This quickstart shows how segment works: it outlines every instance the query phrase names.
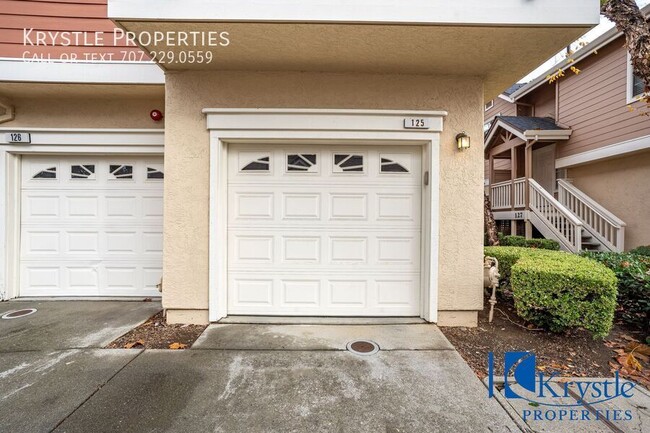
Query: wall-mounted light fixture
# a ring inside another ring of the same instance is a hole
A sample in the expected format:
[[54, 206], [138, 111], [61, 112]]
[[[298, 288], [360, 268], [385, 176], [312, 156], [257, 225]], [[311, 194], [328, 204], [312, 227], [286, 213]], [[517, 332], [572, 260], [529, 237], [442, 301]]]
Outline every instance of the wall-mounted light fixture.
[[456, 135], [456, 142], [458, 150], [462, 151], [462, 150], [470, 148], [470, 138], [464, 131]]

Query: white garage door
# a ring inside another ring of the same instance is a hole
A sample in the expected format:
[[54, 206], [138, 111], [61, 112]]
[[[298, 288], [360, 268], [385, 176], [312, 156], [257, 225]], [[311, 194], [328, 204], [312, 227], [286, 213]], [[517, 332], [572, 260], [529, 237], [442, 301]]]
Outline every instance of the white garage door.
[[228, 174], [228, 314], [364, 316], [418, 316], [420, 312], [421, 147], [345, 146], [256, 146], [232, 145], [229, 149]]
[[20, 296], [159, 296], [156, 286], [162, 274], [162, 209], [163, 175], [162, 158], [150, 157], [100, 157], [96, 156], [54, 157], [38, 157], [24, 156], [22, 164], [20, 288]]

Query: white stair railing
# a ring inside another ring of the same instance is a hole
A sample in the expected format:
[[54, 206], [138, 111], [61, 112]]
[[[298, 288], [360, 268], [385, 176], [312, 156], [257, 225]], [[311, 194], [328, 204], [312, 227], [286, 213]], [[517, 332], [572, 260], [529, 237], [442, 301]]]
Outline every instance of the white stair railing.
[[545, 237], [555, 238], [565, 250], [575, 253], [579, 252], [582, 248], [582, 232], [583, 224], [579, 219], [559, 202], [533, 179], [529, 177], [529, 206], [531, 211], [529, 216], [531, 220]]
[[514, 208], [521, 208], [525, 207], [526, 193], [526, 178], [519, 178], [514, 180], [513, 184], [514, 186]]
[[496, 210], [507, 209], [511, 209], [511, 195], [512, 181], [508, 180], [508, 181], [501, 182], [491, 185], [491, 193], [490, 198], [492, 206], [492, 209]]
[[607, 250], [620, 252], [624, 251], [625, 223], [590, 197], [566, 180], [558, 180], [558, 199], [564, 206], [582, 221], [585, 230], [602, 244]]

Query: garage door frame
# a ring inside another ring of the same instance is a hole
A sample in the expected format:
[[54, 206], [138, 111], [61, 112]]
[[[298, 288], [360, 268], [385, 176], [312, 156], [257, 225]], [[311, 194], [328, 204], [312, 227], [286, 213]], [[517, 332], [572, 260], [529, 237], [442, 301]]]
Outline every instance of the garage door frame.
[[[421, 297], [420, 304], [420, 317], [430, 322], [437, 322], [438, 290], [439, 211], [439, 177], [440, 134], [443, 128], [443, 118], [448, 114], [443, 111], [348, 110], [307, 109], [205, 109], [207, 128], [210, 133], [210, 191], [209, 276], [209, 321], [218, 321], [228, 315], [227, 257], [228, 173], [228, 145], [238, 143], [263, 145], [298, 143], [304, 145], [422, 145], [422, 173], [428, 172], [428, 184], [422, 187]], [[412, 118], [423, 119], [424, 129], [407, 128]]]
[[[0, 173], [5, 172], [0, 177], [0, 227], [5, 227], [5, 230], [0, 230], [0, 300], [19, 297], [20, 277], [20, 229], [21, 163], [23, 155], [39, 155], [62, 156], [99, 154], [104, 155], [125, 155], [164, 156], [164, 130], [160, 129], [43, 128], [32, 128], [28, 127], [14, 128], [2, 127], [0, 131]], [[22, 132], [31, 134], [31, 144], [8, 144], [5, 137], [5, 132]]]

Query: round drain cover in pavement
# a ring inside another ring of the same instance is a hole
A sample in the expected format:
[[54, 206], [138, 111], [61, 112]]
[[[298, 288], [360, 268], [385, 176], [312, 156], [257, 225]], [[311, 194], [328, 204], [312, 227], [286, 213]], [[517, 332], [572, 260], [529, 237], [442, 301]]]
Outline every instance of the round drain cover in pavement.
[[28, 308], [30, 309], [25, 309], [15, 310], [4, 313], [1, 317], [3, 319], [13, 319], [27, 316], [32, 314], [38, 311], [34, 308]]
[[353, 341], [348, 343], [346, 347], [348, 351], [352, 352], [359, 355], [372, 355], [376, 354], [379, 350], [379, 346], [375, 343], [371, 341], [365, 340], [359, 340]]

